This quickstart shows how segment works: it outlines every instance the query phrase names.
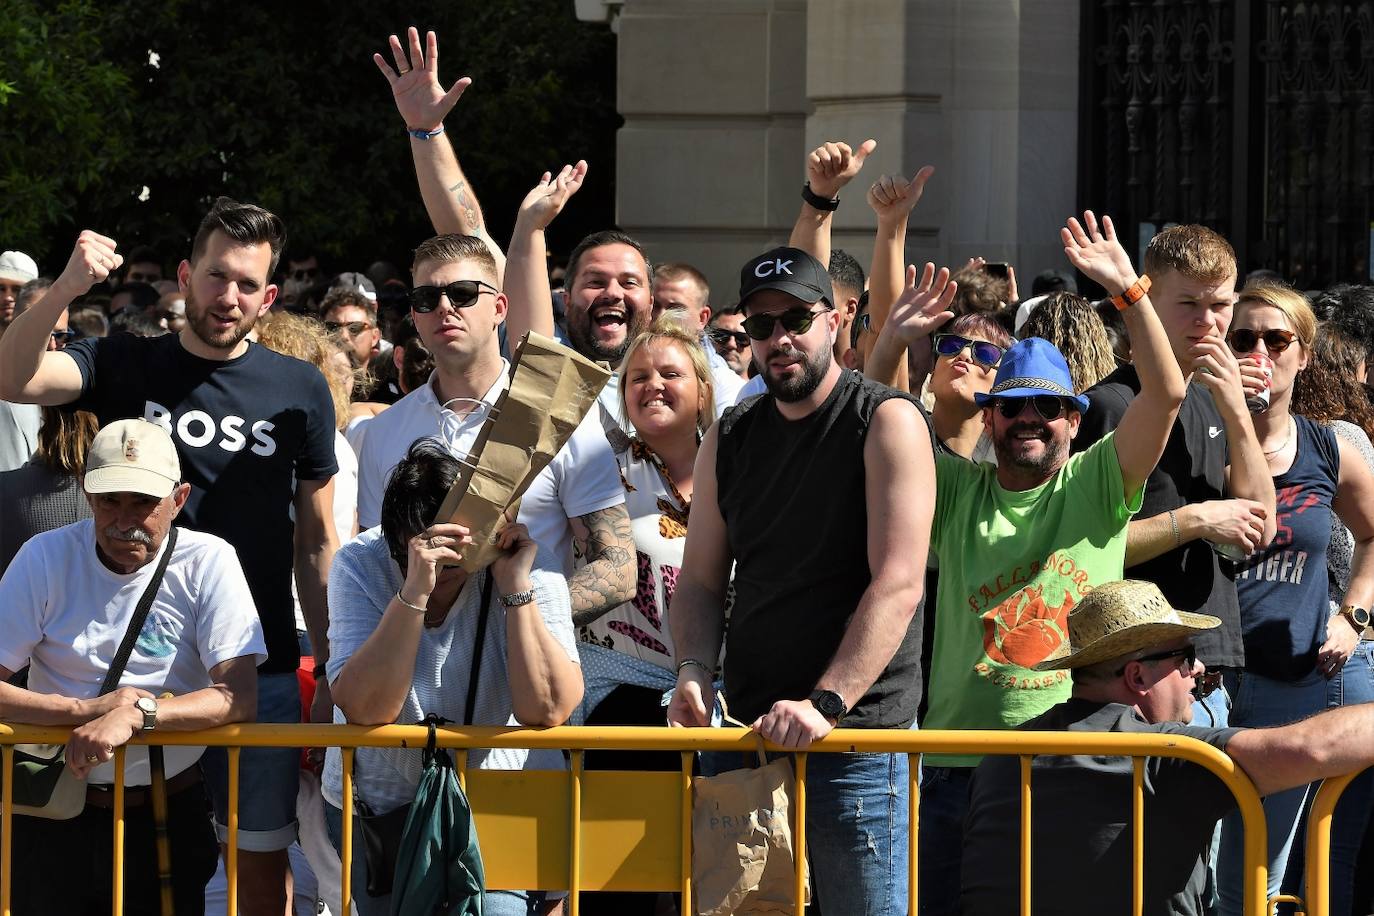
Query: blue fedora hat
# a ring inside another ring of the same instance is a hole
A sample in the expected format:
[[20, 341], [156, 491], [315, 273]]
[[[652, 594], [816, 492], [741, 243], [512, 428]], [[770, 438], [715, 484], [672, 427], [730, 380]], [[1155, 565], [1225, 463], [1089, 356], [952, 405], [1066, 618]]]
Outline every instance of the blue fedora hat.
[[1086, 412], [1090, 403], [1085, 396], [1075, 394], [1069, 368], [1061, 352], [1048, 340], [1032, 337], [1020, 341], [1007, 350], [1000, 361], [994, 384], [989, 393], [975, 393], [975, 402], [985, 407], [998, 397], [1019, 398], [1047, 395], [1072, 399], [1078, 406], [1079, 412]]

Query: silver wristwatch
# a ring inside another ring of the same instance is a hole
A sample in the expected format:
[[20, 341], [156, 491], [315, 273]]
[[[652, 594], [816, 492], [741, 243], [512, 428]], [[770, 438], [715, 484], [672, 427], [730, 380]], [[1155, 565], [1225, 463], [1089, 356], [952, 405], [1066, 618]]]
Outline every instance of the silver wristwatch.
[[518, 607], [532, 603], [535, 597], [534, 592], [531, 588], [530, 590], [515, 593], [501, 596], [500, 601], [503, 606], [507, 608], [511, 608]]
[[142, 730], [146, 731], [150, 731], [154, 729], [156, 725], [158, 709], [158, 700], [148, 697], [142, 697], [136, 700], [135, 706], [143, 714], [143, 721]]

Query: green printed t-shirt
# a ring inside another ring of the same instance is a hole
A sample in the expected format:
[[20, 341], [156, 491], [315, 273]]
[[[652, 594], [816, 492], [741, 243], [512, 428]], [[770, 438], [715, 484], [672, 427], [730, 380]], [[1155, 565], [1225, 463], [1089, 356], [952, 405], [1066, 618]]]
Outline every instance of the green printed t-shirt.
[[[942, 455], [937, 458], [937, 496], [930, 544], [940, 563], [928, 713], [922, 729], [1010, 729], [1068, 699], [1072, 682], [1068, 671], [1037, 672], [1030, 668], [1055, 653], [1068, 641], [1067, 619], [1072, 607], [1097, 585], [1122, 578], [1128, 522], [1141, 505], [1143, 486], [1127, 501], [1112, 433], [1072, 457], [1054, 478], [1034, 490], [1014, 492], [999, 486], [996, 467]], [[935, 766], [976, 766], [981, 756], [927, 755], [925, 763]]]

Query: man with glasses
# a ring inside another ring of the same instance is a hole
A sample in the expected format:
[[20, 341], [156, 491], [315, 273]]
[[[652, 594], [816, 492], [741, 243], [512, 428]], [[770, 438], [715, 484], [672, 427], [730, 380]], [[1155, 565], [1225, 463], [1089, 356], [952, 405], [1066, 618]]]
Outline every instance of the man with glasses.
[[[1189, 384], [1161, 461], [1147, 479], [1141, 510], [1129, 526], [1125, 564], [1132, 577], [1156, 583], [1174, 608], [1216, 616], [1222, 624], [1197, 638], [1198, 652], [1209, 673], [1242, 668], [1245, 662], [1235, 584], [1219, 563], [1219, 551], [1233, 551], [1236, 557], [1261, 549], [1271, 541], [1276, 531], [1275, 491], [1268, 466], [1250, 420], [1241, 375], [1259, 375], [1259, 368], [1239, 364], [1225, 343], [1235, 297], [1236, 263], [1231, 245], [1207, 227], [1183, 224], [1157, 233], [1146, 249], [1144, 267], [1152, 282], [1150, 297], [1166, 333], [1173, 358]], [[1091, 404], [1072, 449], [1082, 451], [1116, 428], [1142, 386], [1135, 366], [1127, 364], [1084, 393]], [[1225, 726], [1228, 721], [1226, 694], [1221, 690], [1199, 705], [1194, 718], [1207, 725]]]
[[708, 328], [708, 334], [715, 350], [733, 372], [742, 380], [748, 381], [751, 356], [749, 338], [742, 328], [743, 316], [736, 305], [719, 310], [710, 321]]
[[[934, 497], [932, 439], [923, 412], [911, 398], [838, 366], [833, 353], [840, 322], [827, 269], [806, 251], [784, 246], [753, 258], [741, 271], [741, 308], [767, 393], [732, 409], [706, 433], [698, 455], [686, 552], [669, 613], [679, 675], [667, 717], [673, 726], [709, 725], [715, 664], [725, 639], [724, 690], [731, 714], [784, 748], [804, 749], [835, 727], [908, 728], [919, 704], [922, 577]], [[904, 754], [820, 754], [809, 757], [806, 829], [815, 897], [824, 912], [905, 913], [909, 833], [907, 760]], [[727, 637], [724, 612], [733, 566], [735, 597]], [[721, 769], [718, 758], [703, 767]]]
[[329, 292], [321, 306], [321, 316], [327, 330], [341, 339], [348, 348], [351, 363], [356, 368], [367, 366], [373, 357], [380, 353], [381, 333], [377, 323], [376, 305], [362, 293], [350, 289], [336, 288]]
[[[1162, 453], [1185, 386], [1147, 294], [1148, 283], [1137, 276], [1108, 219], [1100, 226], [1089, 211], [1082, 224], [1072, 218], [1060, 233], [1071, 264], [1114, 294], [1131, 334], [1142, 389], [1115, 431], [1092, 448], [1071, 457], [1068, 449], [1090, 404], [1074, 391], [1065, 357], [1047, 340], [1033, 338], [1017, 343], [1002, 355], [991, 391], [975, 395], [997, 455], [996, 467], [942, 454], [936, 461], [938, 483], [931, 546], [940, 563], [928, 714], [921, 727], [940, 729], [1012, 728], [1068, 697], [1070, 679], [1061, 671], [1038, 672], [1034, 667], [1063, 647], [1069, 611], [1095, 587], [1122, 577], [1128, 521], [1139, 506], [1143, 484]], [[961, 838], [971, 776], [979, 758], [971, 755], [926, 755], [921, 806], [921, 914], [957, 912]], [[911, 348], [950, 319], [954, 296], [948, 272], [928, 264], [918, 283], [914, 267], [874, 350], [891, 346], [894, 339]]]
[[[1195, 642], [1222, 626], [1218, 618], [1173, 608], [1155, 584], [1133, 580], [1101, 584], [1074, 608], [1067, 621], [1068, 637], [1059, 653], [1036, 666], [1040, 672], [1071, 672], [1072, 696], [1020, 727], [1029, 730], [1169, 735], [1199, 739], [1223, 751], [1243, 769], [1262, 797], [1374, 764], [1374, 704], [1337, 708], [1285, 727], [1248, 729], [1213, 727], [1193, 716], [1193, 695], [1202, 671]], [[1071, 914], [1125, 913], [1131, 911], [1133, 761], [1129, 757], [1039, 756], [1032, 761], [1031, 887], [1032, 911]], [[1144, 759], [1144, 913], [1202, 914], [1206, 911], [1204, 866], [1216, 821], [1236, 806], [1226, 785], [1201, 766], [1175, 758], [1151, 757]], [[988, 756], [976, 770], [963, 846], [962, 911], [967, 916], [998, 916], [1018, 910], [1021, 890], [1019, 870], [1007, 851], [1020, 848], [1020, 764], [1015, 756]], [[1063, 887], [1066, 864], [1072, 868], [1071, 888]]]
[[[369, 421], [359, 458], [358, 522], [364, 530], [380, 524], [383, 492], [389, 475], [416, 439], [434, 435], [445, 441], [456, 456], [465, 457], [474, 444], [495, 401], [509, 383], [510, 366], [500, 355], [497, 331], [507, 312], [507, 298], [498, 286], [496, 263], [485, 242], [471, 235], [441, 235], [426, 241], [416, 251], [409, 305], [419, 337], [433, 355], [436, 367], [430, 379]], [[635, 580], [634, 549], [617, 463], [594, 413], [590, 415], [537, 478], [521, 501], [519, 520], [541, 547], [542, 561], [569, 578], [574, 615], [600, 613], [632, 597]], [[584, 564], [574, 571], [574, 537], [582, 547]]]

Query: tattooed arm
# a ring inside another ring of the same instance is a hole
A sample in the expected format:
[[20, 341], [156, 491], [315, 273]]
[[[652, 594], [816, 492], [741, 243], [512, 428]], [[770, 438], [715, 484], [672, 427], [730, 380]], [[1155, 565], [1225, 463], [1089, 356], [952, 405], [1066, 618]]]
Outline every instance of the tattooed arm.
[[[436, 232], [465, 234], [479, 237], [492, 252], [497, 264], [498, 286], [504, 275], [505, 256], [487, 231], [477, 198], [461, 168], [447, 134], [442, 133], [427, 139], [411, 138], [409, 142], [423, 201]], [[374, 61], [390, 85], [397, 108], [408, 130], [433, 131], [444, 126], [443, 122], [471, 82], [469, 77], [462, 77], [446, 92], [438, 78], [438, 42], [434, 32], [428, 32], [423, 50], [417, 28], [408, 29], [406, 46], [395, 34], [390, 37], [389, 44], [395, 67], [380, 54], [373, 54]]]
[[574, 625], [587, 625], [613, 608], [633, 597], [636, 583], [635, 548], [629, 516], [623, 503], [569, 520], [576, 538], [588, 562], [568, 579]]

